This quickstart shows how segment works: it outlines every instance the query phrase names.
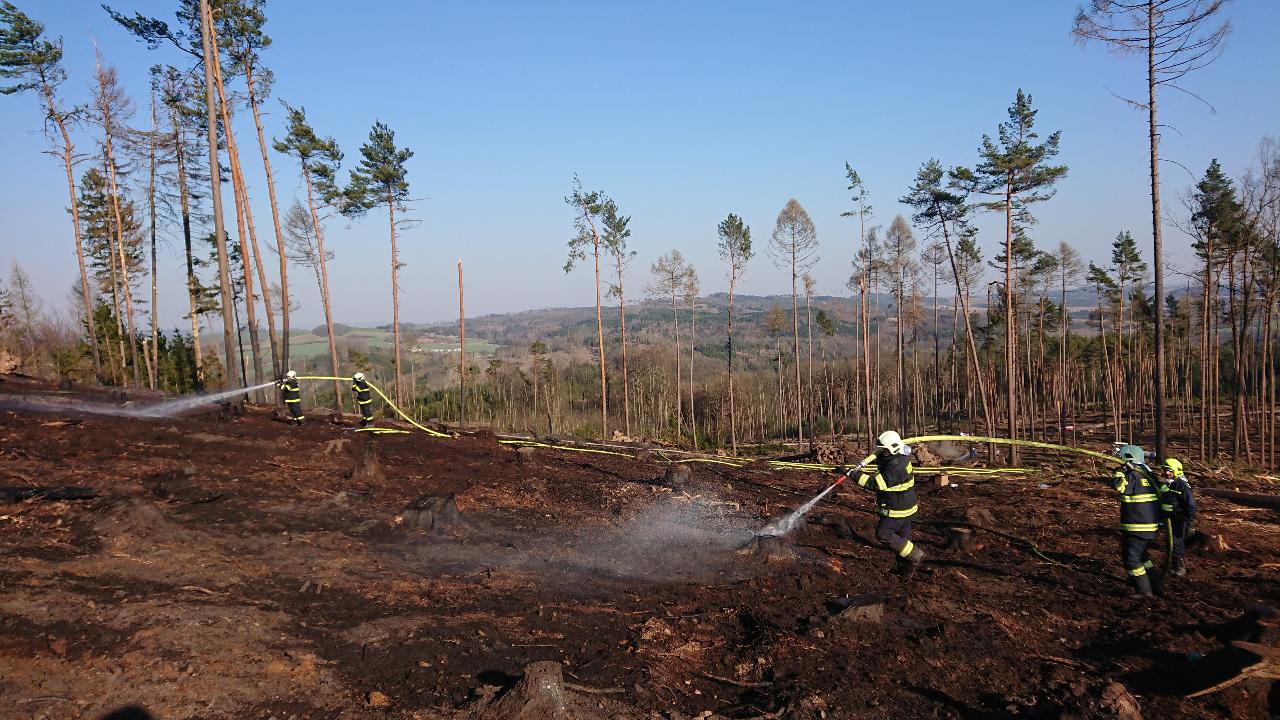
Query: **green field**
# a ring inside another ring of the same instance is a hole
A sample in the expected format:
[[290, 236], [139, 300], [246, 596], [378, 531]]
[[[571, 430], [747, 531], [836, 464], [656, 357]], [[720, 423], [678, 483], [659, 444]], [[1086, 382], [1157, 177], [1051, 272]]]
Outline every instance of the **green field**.
[[[363, 346], [372, 349], [390, 351], [393, 346], [393, 335], [390, 331], [376, 328], [353, 328], [351, 331], [339, 336], [340, 349], [344, 344], [348, 347]], [[328, 344], [326, 337], [309, 331], [291, 331], [290, 352], [292, 357], [307, 359], [327, 356]], [[467, 350], [469, 356], [491, 353], [500, 346], [487, 341], [478, 339], [468, 339]], [[426, 352], [457, 350], [457, 343], [421, 342], [417, 345]], [[259, 341], [263, 352], [269, 352], [269, 339], [265, 331], [260, 333]], [[247, 346], [250, 340], [246, 331], [241, 339]], [[402, 344], [402, 353], [407, 353], [409, 348]]]

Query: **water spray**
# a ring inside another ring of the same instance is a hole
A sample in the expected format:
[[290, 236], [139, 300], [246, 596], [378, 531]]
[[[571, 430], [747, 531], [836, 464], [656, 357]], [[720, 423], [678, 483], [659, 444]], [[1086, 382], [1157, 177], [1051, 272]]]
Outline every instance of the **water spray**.
[[835, 482], [820, 493], [786, 516], [778, 519], [756, 532], [756, 536], [782, 536], [787, 534], [797, 526], [805, 515], [809, 513], [820, 501], [833, 491], [852, 475], [858, 472], [869, 463], [872, 458], [868, 458], [842, 473]]
[[135, 406], [132, 402], [121, 405], [87, 402], [70, 399], [64, 401], [13, 395], [0, 396], [0, 407], [37, 412], [77, 412], [124, 417], [147, 418], [163, 418], [172, 417], [202, 406], [219, 403], [236, 396], [273, 386], [276, 382], [270, 381], [258, 385], [221, 391], [216, 393], [181, 397], [166, 401]]

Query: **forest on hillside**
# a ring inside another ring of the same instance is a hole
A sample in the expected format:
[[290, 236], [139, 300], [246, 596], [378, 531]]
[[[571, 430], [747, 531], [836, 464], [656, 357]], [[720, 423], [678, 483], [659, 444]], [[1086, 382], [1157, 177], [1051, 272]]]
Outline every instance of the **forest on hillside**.
[[[1230, 28], [1223, 2], [1092, 4], [1062, 31], [1084, 45], [1143, 56], [1146, 95], [1129, 99], [1148, 128], [1151, 226], [1117, 228], [1108, 254], [1087, 258], [1069, 243], [1039, 243], [1036, 216], [1071, 170], [1060, 153], [1087, 138], [1065, 138], [1022, 88], [973, 132], [968, 163], [949, 167], [932, 158], [956, 151], [940, 147], [902, 162], [919, 169], [910, 187], [881, 187], [861, 177], [857, 160], [831, 159], [847, 190], [844, 236], [818, 238], [811, 215], [797, 198], [782, 202], [772, 227], [749, 227], [733, 207], [705, 234], [716, 242], [722, 264], [695, 268], [677, 248], [651, 259], [632, 250], [625, 200], [566, 177], [565, 222], [565, 272], [593, 273], [595, 295], [578, 308], [466, 318], [462, 262], [458, 264], [459, 322], [442, 325], [401, 324], [401, 255], [413, 194], [405, 163], [414, 153], [379, 121], [344, 166], [344, 149], [308, 117], [301, 98], [272, 98], [276, 73], [305, 71], [272, 67], [266, 0], [180, 0], [171, 19], [132, 12], [126, 1], [102, 9], [103, 31], [131, 34], [155, 52], [147, 87], [125, 87], [110, 58], [100, 55], [92, 78], [70, 77], [61, 42], [40, 23], [41, 4], [0, 2], [0, 86], [6, 103], [38, 103], [52, 161], [66, 181], [47, 190], [67, 199], [66, 255], [79, 277], [68, 298], [34, 285], [16, 257], [0, 287], [0, 371], [180, 394], [259, 385], [294, 371], [345, 377], [364, 370], [412, 415], [510, 430], [653, 439], [704, 449], [783, 441], [803, 446], [832, 433], [869, 438], [888, 426], [910, 434], [936, 427], [1013, 438], [1063, 438], [1067, 425], [1087, 417], [1118, 440], [1145, 437], [1162, 457], [1170, 445], [1203, 459], [1225, 453], [1276, 468], [1280, 278], [1280, 144], [1260, 137], [1253, 167], [1233, 178], [1214, 160], [1191, 185], [1161, 179], [1159, 100], [1224, 53]], [[344, 336], [329, 283], [330, 236], [355, 220], [384, 227], [389, 343]], [[177, 238], [184, 260], [182, 327], [161, 327], [156, 249], [164, 236]], [[317, 287], [326, 321], [307, 341], [324, 343], [324, 353], [295, 355], [292, 289], [302, 283]], [[817, 296], [811, 270], [821, 262], [849, 263], [848, 297]], [[351, 410], [347, 389], [337, 381], [307, 387], [307, 402]], [[780, 295], [750, 298], [737, 292], [745, 274], [773, 277]], [[1173, 278], [1163, 260], [1173, 246], [1189, 249], [1196, 266]], [[418, 338], [459, 339], [459, 352], [414, 353]], [[91, 81], [92, 101], [83, 107], [66, 100], [65, 83]], [[273, 178], [296, 177], [304, 191], [297, 202], [283, 203]], [[283, 123], [268, 128], [260, 111], [278, 99]], [[246, 165], [261, 164], [267, 187], [248, 187]], [[976, 230], [983, 216], [999, 219], [999, 235]], [[253, 215], [254, 193], [269, 200], [269, 217]], [[478, 353], [467, 339], [499, 345]]]

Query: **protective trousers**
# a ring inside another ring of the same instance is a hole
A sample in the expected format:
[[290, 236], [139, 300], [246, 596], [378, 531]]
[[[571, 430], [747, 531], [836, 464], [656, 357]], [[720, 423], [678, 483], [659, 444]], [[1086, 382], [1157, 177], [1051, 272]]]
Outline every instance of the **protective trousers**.
[[1185, 543], [1190, 527], [1190, 520], [1185, 517], [1172, 517], [1170, 521], [1172, 528], [1173, 541], [1172, 552], [1172, 557], [1174, 561], [1182, 560], [1185, 556]]
[[914, 543], [910, 540], [912, 532], [912, 518], [893, 518], [881, 516], [875, 530], [876, 539], [893, 549], [900, 558], [906, 558], [911, 554], [915, 547]]
[[1150, 559], [1147, 552], [1148, 548], [1154, 537], [1147, 537], [1148, 533], [1121, 533], [1121, 555], [1122, 563], [1129, 577], [1136, 578], [1144, 576], [1154, 569], [1154, 564]]
[[300, 401], [286, 401], [285, 405], [288, 409], [292, 417], [295, 422], [302, 422], [304, 415], [302, 410]]

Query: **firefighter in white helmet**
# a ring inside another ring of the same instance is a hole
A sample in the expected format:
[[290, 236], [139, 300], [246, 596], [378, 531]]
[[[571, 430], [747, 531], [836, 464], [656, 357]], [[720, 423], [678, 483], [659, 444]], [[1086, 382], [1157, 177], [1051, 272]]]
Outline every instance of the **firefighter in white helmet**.
[[297, 425], [302, 425], [305, 418], [301, 408], [302, 399], [296, 371], [289, 370], [283, 379], [279, 380], [277, 384], [281, 391], [284, 403], [289, 412], [293, 422]]
[[[913, 518], [918, 511], [910, 448], [896, 431], [886, 431], [877, 438], [875, 471], [862, 470], [855, 481], [859, 486], [875, 492], [878, 518], [875, 534], [878, 540], [894, 550], [897, 555], [897, 571], [910, 573], [923, 562], [924, 553], [911, 539]], [[846, 477], [850, 470], [840, 469], [839, 473]]]
[[357, 372], [352, 376], [353, 383], [351, 389], [355, 396], [361, 415], [360, 427], [365, 427], [373, 422], [372, 402], [373, 402], [371, 389], [363, 373]]

